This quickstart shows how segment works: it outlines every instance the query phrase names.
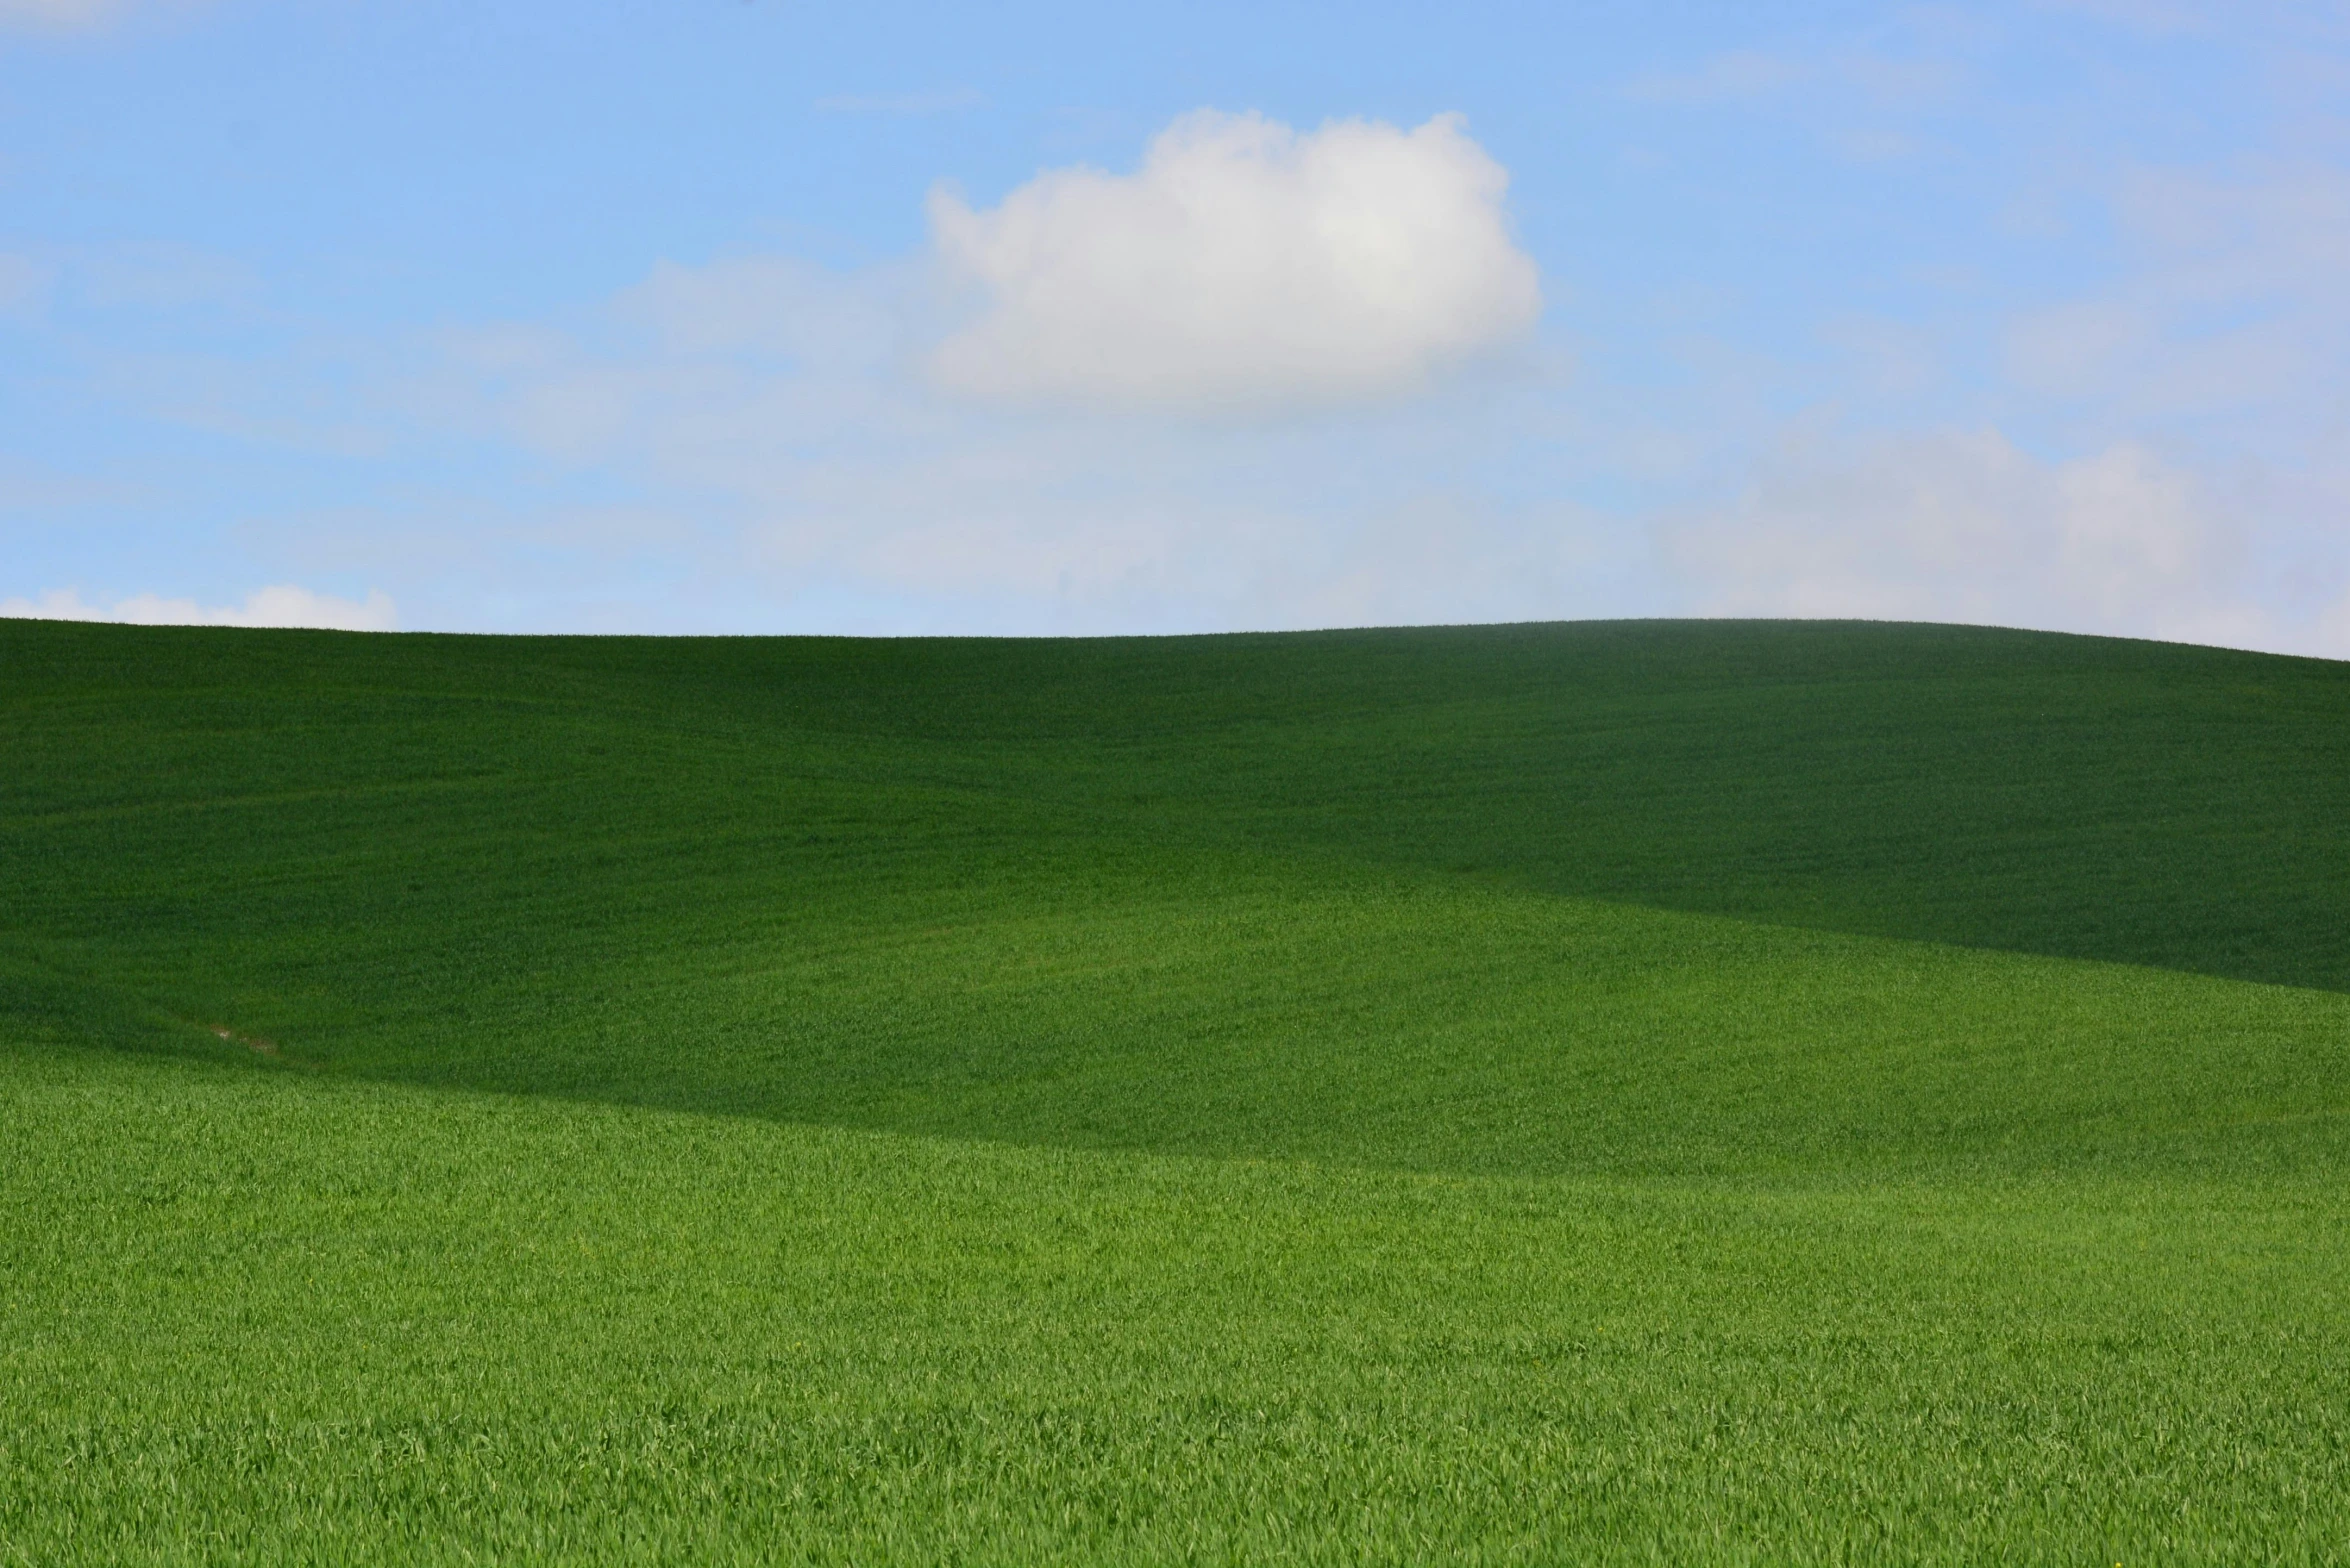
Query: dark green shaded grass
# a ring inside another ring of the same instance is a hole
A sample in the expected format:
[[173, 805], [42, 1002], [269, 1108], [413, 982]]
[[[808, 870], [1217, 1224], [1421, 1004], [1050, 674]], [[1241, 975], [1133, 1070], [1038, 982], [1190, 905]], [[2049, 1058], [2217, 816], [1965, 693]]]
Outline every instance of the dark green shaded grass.
[[706, 861], [729, 849], [821, 875], [828, 846], [866, 857], [877, 831], [1034, 847], [1031, 825], [1194, 843], [1204, 834], [1446, 872], [1475, 871], [1549, 891], [1896, 936], [2188, 969], [2349, 990], [2350, 665], [2203, 649], [1964, 628], [1796, 623], [1634, 623], [1150, 640], [860, 642], [817, 639], [364, 639], [16, 623], [0, 631], [11, 822], [90, 838], [154, 836], [132, 819], [209, 802], [311, 811], [318, 826], [416, 814], [496, 848], [470, 869], [491, 875], [527, 867], [532, 844], [593, 824], [607, 854], [640, 829], [690, 830]]
[[[8, 667], [0, 963], [140, 997], [158, 1017], [269, 1039], [309, 1063], [427, 1080], [980, 1135], [1530, 1171], [1945, 1156], [2013, 1131], [2036, 1160], [2084, 1113], [2147, 1131], [2204, 1102], [2239, 1115], [2342, 1107], [2342, 1026], [2324, 1002], [1886, 946], [1897, 937], [2342, 989], [2350, 924], [2350, 667], [2157, 645], [1911, 626], [1634, 625], [1074, 643], [261, 637], [16, 623], [0, 631]], [[1588, 900], [1744, 918], [1678, 922]]]
[[0, 624], [0, 1560], [783, 1560], [2322, 1561], [2344, 1529], [2343, 1136], [2350, 1123], [2350, 666], [2152, 645], [1929, 627], [1650, 624], [1095, 642], [372, 638]]

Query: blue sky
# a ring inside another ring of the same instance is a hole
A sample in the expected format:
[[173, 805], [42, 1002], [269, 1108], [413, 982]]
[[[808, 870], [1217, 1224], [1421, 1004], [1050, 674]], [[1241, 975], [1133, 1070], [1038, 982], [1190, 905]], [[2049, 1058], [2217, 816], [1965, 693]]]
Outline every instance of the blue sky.
[[1675, 614], [1868, 615], [2054, 627], [2350, 655], [2350, 5], [2111, 0], [1940, 8], [1836, 5], [814, 7], [755, 0], [548, 4], [422, 0], [0, 0], [0, 611], [494, 631], [1102, 632]]

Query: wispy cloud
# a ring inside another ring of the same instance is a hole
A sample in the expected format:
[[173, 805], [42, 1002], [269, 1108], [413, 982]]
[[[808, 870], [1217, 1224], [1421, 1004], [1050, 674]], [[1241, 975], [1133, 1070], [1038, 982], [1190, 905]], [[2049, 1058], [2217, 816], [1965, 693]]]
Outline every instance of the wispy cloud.
[[2143, 444], [2124, 441], [2067, 461], [2044, 462], [1988, 427], [1846, 441], [1814, 434], [1789, 440], [1727, 503], [1660, 521], [1658, 540], [1707, 612], [1981, 622], [2312, 651], [2331, 651], [2332, 627], [2283, 617], [2256, 592], [2250, 535], [2197, 474]]
[[195, 247], [175, 244], [134, 243], [103, 245], [51, 245], [16, 251], [0, 251], [0, 317], [33, 318], [57, 310], [167, 314], [203, 310], [222, 315], [251, 315], [263, 289], [253, 270], [235, 259]]
[[142, 14], [189, 10], [205, 0], [0, 0], [0, 27], [63, 33], [99, 31]]
[[2036, 393], [2096, 408], [2106, 418], [2268, 417], [2278, 429], [2322, 413], [2350, 345], [2350, 174], [2321, 165], [2228, 172], [2190, 169], [2140, 169], [2119, 180], [2107, 203], [2133, 252], [2120, 272], [2102, 286], [2017, 315], [2005, 332], [2005, 365], [2018, 384]]
[[0, 23], [63, 30], [96, 25], [111, 18], [119, 8], [117, 0], [0, 0]]
[[391, 598], [377, 590], [358, 602], [286, 583], [256, 590], [239, 606], [205, 606], [189, 598], [167, 598], [148, 592], [101, 605], [86, 602], [76, 590], [51, 590], [35, 598], [13, 597], [0, 601], [0, 617], [125, 623], [147, 625], [199, 625], [387, 631], [397, 628], [397, 614]]

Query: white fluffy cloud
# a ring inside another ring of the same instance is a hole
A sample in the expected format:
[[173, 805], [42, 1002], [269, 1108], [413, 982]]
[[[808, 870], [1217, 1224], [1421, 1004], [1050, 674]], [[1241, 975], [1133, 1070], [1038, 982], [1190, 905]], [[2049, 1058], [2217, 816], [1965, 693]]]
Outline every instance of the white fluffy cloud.
[[1082, 168], [1047, 171], [985, 211], [938, 191], [929, 203], [934, 247], [951, 274], [984, 295], [982, 313], [938, 347], [929, 366], [939, 386], [979, 400], [1224, 410], [1362, 401], [1419, 389], [1444, 371], [1523, 335], [1542, 305], [1535, 264], [1513, 241], [1503, 203], [1508, 175], [1449, 114], [1409, 131], [1378, 122], [1337, 122], [1305, 135], [1260, 116], [1201, 111], [1178, 120], [1153, 142], [1138, 172], [1120, 176]]
[[371, 592], [364, 601], [346, 599], [289, 584], [265, 587], [249, 595], [241, 607], [205, 607], [190, 599], [165, 599], [151, 592], [120, 600], [104, 607], [87, 603], [73, 590], [52, 590], [35, 599], [16, 597], [0, 601], [0, 617], [115, 622], [148, 625], [224, 625], [254, 627], [296, 627], [385, 632], [396, 628], [396, 612], [392, 600], [380, 591]]
[[1994, 429], [1886, 438], [1854, 449], [1823, 443], [1799, 444], [1779, 453], [1732, 504], [1660, 528], [1667, 554], [1710, 612], [1935, 620], [2048, 627], [2256, 646], [2301, 641], [2254, 606], [2245, 589], [2245, 542], [2193, 476], [2140, 444], [2124, 442], [2075, 460], [2048, 464], [2022, 451]]

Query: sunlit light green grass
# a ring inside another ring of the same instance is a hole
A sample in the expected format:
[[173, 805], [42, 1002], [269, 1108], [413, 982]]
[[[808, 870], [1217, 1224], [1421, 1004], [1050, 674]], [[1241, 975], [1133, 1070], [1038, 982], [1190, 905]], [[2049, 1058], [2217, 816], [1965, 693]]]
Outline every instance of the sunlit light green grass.
[[2338, 1560], [2350, 1506], [2350, 666], [2148, 644], [1931, 627], [1656, 623], [1101, 641], [478, 639], [0, 624], [0, 1562], [941, 1561], [2041, 1562]]

